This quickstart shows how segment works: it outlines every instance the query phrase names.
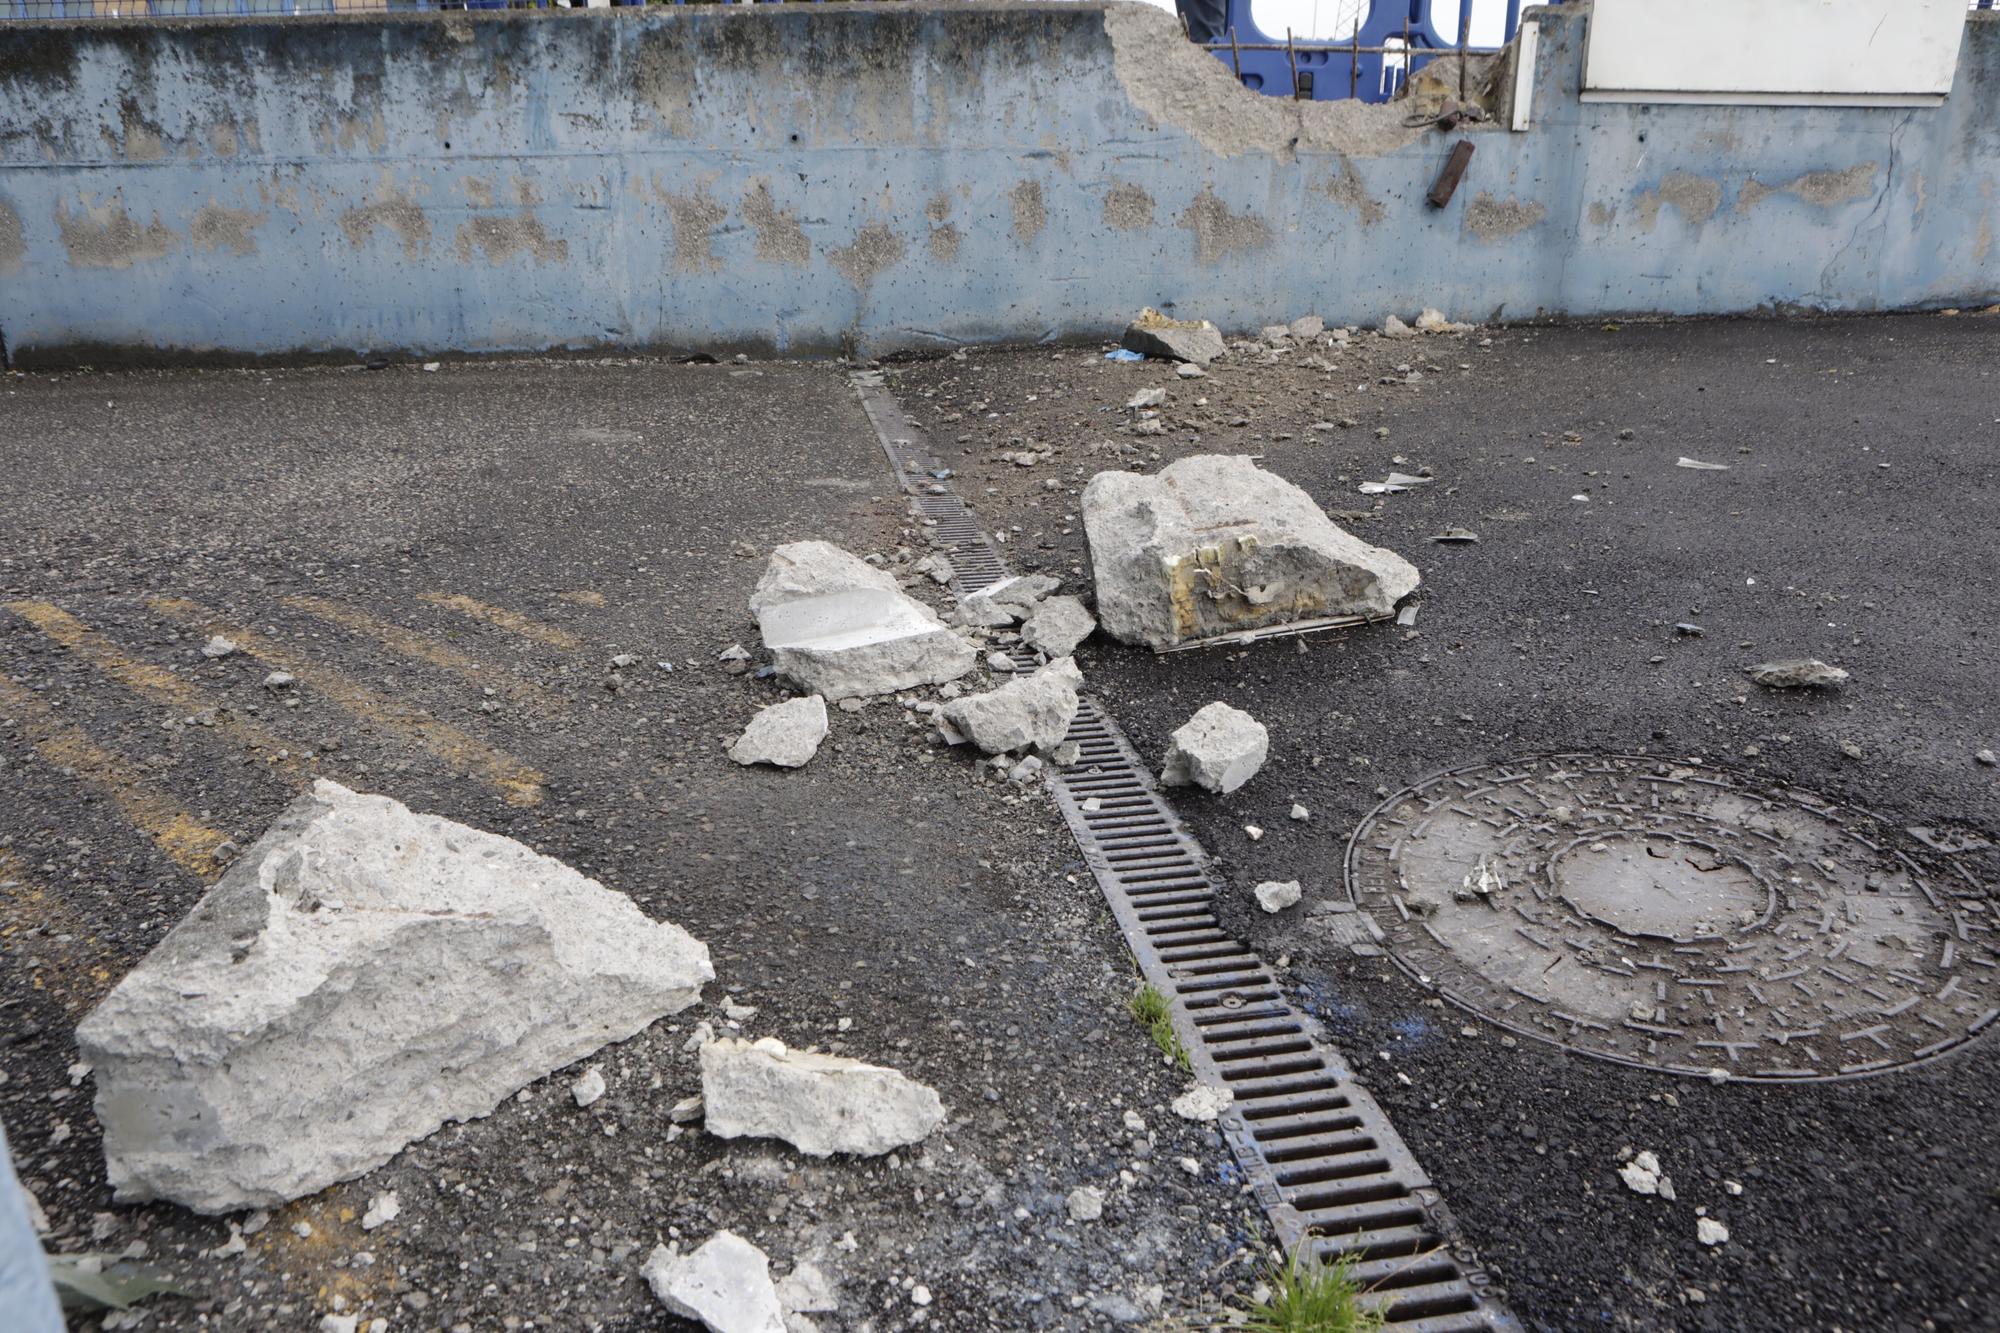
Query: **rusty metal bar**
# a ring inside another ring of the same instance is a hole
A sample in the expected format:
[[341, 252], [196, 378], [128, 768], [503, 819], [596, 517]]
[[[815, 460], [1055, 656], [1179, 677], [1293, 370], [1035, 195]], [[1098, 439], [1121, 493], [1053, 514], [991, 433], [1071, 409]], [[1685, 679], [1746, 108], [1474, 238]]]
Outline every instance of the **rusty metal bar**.
[[1295, 101], [1300, 97], [1296, 50], [1293, 44], [1293, 31], [1288, 27], [1286, 31], [1286, 45], [1291, 73], [1292, 95]]

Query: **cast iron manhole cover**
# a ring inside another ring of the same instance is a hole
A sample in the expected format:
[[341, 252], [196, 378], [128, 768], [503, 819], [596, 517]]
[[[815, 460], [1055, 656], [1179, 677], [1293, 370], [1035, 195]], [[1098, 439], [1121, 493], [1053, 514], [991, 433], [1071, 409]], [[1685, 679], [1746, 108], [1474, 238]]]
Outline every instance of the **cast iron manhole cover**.
[[1512, 1031], [1606, 1059], [1675, 1072], [1750, 1080], [1805, 1080], [1865, 1075], [1934, 1058], [1980, 1035], [2000, 1016], [1999, 934], [1981, 882], [1957, 858], [1932, 854], [1866, 813], [1693, 764], [1638, 756], [1548, 755], [1448, 771], [1388, 799], [1365, 819], [1346, 850], [1348, 894], [1382, 927], [1386, 951], [1420, 982]]

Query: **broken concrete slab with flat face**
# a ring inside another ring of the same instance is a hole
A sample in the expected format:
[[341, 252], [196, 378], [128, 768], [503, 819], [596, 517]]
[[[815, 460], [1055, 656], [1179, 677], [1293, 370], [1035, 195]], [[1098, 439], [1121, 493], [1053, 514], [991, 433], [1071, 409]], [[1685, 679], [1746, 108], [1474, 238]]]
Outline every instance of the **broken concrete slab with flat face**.
[[1268, 752], [1268, 730], [1249, 714], [1218, 701], [1206, 705], [1173, 734], [1163, 767], [1162, 780], [1168, 786], [1198, 786], [1218, 794], [1227, 794], [1241, 787], [1262, 767]]
[[1122, 341], [1124, 348], [1146, 355], [1205, 366], [1225, 354], [1226, 348], [1221, 332], [1209, 321], [1188, 321], [1171, 319], [1148, 307], [1126, 328]]
[[729, 756], [735, 762], [746, 766], [760, 764], [789, 768], [801, 767], [811, 760], [830, 728], [824, 699], [817, 694], [768, 706], [760, 711], [729, 750]]
[[77, 1029], [78, 1047], [95, 1072], [108, 1178], [121, 1202], [167, 1198], [207, 1214], [278, 1205], [372, 1169], [447, 1122], [480, 1118], [520, 1087], [694, 1003], [713, 974], [706, 947], [674, 925], [652, 921], [627, 898], [522, 844], [321, 780], [304, 793]]
[[1085, 487], [1081, 505], [1095, 579], [1098, 621], [1114, 638], [1160, 650], [1267, 627], [1328, 618], [1385, 618], [1421, 581], [1417, 569], [1401, 556], [1355, 538], [1334, 524], [1305, 491], [1243, 457], [1197, 456], [1181, 459], [1153, 476], [1124, 472], [1101, 472]]
[[914, 686], [948, 682], [970, 670], [978, 656], [972, 644], [942, 624], [933, 611], [904, 594], [893, 577], [825, 541], [788, 543], [775, 549], [749, 603], [779, 674], [829, 700], [881, 695]]
[[1081, 674], [1071, 659], [1065, 657], [1028, 675], [1011, 680], [992, 691], [955, 699], [938, 710], [939, 722], [990, 755], [1027, 750], [1051, 752], [1061, 743], [1077, 711]]
[[894, 1070], [843, 1057], [791, 1050], [773, 1037], [752, 1042], [727, 1038], [705, 1044], [700, 1051], [705, 1131], [720, 1138], [761, 1137], [779, 1138], [812, 1157], [828, 1157], [837, 1152], [874, 1157], [928, 1137], [944, 1120], [943, 1106], [936, 1092]]

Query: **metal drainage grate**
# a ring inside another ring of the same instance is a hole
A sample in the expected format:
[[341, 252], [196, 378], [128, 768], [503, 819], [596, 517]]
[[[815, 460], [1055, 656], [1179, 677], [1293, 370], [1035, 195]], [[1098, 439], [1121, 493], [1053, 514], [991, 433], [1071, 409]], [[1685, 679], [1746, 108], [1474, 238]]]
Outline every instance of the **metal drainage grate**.
[[[1213, 907], [1219, 886], [1204, 851], [1182, 823], [1115, 722], [1085, 697], [1065, 739], [1080, 749], [1076, 764], [1056, 770], [1050, 787], [1146, 979], [1169, 998], [1174, 1022], [1198, 1079], [1234, 1094], [1218, 1125], [1285, 1249], [1307, 1242], [1324, 1260], [1347, 1259], [1388, 1326], [1404, 1333], [1453, 1333], [1520, 1328], [1430, 1182], [1371, 1095], [1309, 1015], [1291, 1005], [1261, 959], [1222, 929]], [[919, 515], [934, 521], [963, 584], [961, 595], [1006, 577], [1005, 565], [964, 502], [934, 474], [944, 470], [876, 373], [853, 377], [890, 461]], [[1016, 662], [1031, 666], [1033, 655], [1017, 648]]]

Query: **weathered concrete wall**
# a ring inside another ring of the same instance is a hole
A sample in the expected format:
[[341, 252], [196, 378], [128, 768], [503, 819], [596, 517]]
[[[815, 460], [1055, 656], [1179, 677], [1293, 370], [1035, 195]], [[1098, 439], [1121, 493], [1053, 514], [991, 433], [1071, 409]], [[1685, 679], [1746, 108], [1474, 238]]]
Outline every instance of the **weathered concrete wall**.
[[1245, 92], [1150, 7], [1028, 5], [716, 7], [136, 24], [0, 25], [0, 336], [17, 359], [617, 346], [871, 350], [1110, 333], [1147, 303], [1244, 327], [1311, 310], [1347, 322], [1431, 304], [1463, 317], [1729, 312], [1792, 304], [1857, 311], [1999, 298], [2000, 21], [1974, 18], [1947, 105], [1917, 110], [1591, 105], [1577, 102], [1587, 6], [1537, 12], [1544, 27], [1532, 131], [1479, 130], [1466, 183], [1444, 211], [1422, 200], [1455, 137], [1402, 127], [1403, 108], [1292, 102]]

